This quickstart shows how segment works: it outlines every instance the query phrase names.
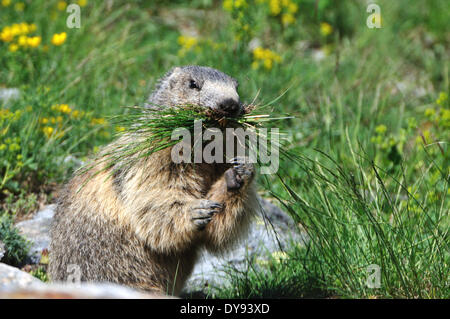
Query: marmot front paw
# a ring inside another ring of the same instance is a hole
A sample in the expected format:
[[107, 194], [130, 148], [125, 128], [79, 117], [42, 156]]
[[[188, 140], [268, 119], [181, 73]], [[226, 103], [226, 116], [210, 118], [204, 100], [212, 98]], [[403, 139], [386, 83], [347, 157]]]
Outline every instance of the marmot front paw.
[[237, 157], [228, 162], [234, 166], [225, 171], [225, 178], [228, 190], [237, 190], [241, 188], [245, 183], [249, 183], [252, 179], [254, 175], [254, 165], [248, 162], [248, 159], [244, 157]]
[[205, 199], [197, 200], [192, 206], [191, 211], [192, 216], [191, 219], [193, 223], [198, 230], [203, 230], [209, 223], [212, 219], [213, 215], [221, 211], [223, 207], [223, 205], [217, 202]]

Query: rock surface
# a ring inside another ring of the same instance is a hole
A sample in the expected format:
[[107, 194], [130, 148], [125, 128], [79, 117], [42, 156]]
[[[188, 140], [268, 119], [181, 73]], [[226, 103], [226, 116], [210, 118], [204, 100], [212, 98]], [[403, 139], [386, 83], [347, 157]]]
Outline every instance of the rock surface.
[[21, 289], [29, 287], [33, 285], [39, 285], [44, 284], [40, 280], [34, 277], [27, 273], [22, 271], [17, 268], [1, 263], [0, 264], [0, 291], [7, 289]]
[[20, 90], [16, 88], [0, 88], [0, 102], [2, 102], [5, 104], [6, 104], [10, 101], [8, 100], [14, 100], [19, 98], [20, 96]]
[[112, 298], [117, 299], [155, 299], [170, 298], [169, 296], [143, 293], [130, 288], [108, 283], [91, 283], [71, 284], [57, 283], [47, 284], [34, 277], [29, 274], [14, 267], [0, 263], [0, 299], [9, 298], [43, 298], [83, 299], [91, 298], [100, 299]]
[[[276, 206], [264, 199], [260, 199], [263, 214], [257, 218], [256, 222], [252, 223], [248, 236], [230, 252], [220, 256], [215, 256], [205, 252], [201, 256], [195, 268], [191, 277], [188, 281], [184, 290], [183, 295], [190, 296], [200, 296], [206, 293], [207, 285], [212, 286], [221, 286], [227, 283], [224, 274], [224, 268], [230, 266], [240, 269], [244, 269], [247, 260], [256, 257], [259, 259], [268, 259], [271, 254], [287, 248], [291, 243], [298, 244], [303, 243], [306, 239], [305, 235], [298, 232], [294, 222], [289, 216]], [[40, 259], [42, 250], [49, 248], [50, 241], [49, 232], [51, 223], [54, 213], [55, 205], [49, 205], [43, 210], [37, 213], [32, 219], [20, 222], [16, 225], [22, 235], [31, 241], [30, 257], [31, 263], [38, 263]], [[51, 293], [51, 288], [47, 285], [47, 290], [41, 290], [31, 293]], [[55, 290], [65, 293], [58, 286]]]
[[55, 205], [49, 205], [42, 210], [37, 213], [32, 219], [23, 221], [16, 224], [16, 226], [22, 235], [27, 239], [31, 241], [31, 245], [29, 253], [30, 263], [35, 264], [39, 262], [41, 257], [41, 253], [44, 249], [48, 249], [50, 244], [50, 234], [49, 234], [51, 222], [54, 215]]
[[208, 287], [218, 287], [228, 284], [225, 272], [226, 268], [231, 266], [234, 269], [242, 270], [246, 269], [247, 261], [256, 258], [259, 260], [269, 260], [271, 253], [282, 251], [292, 244], [303, 244], [306, 240], [306, 235], [299, 232], [292, 218], [275, 205], [264, 199], [260, 199], [262, 211], [266, 218], [260, 217], [251, 225], [248, 236], [239, 244], [229, 252], [221, 256], [215, 256], [207, 252], [203, 252], [193, 272], [184, 289], [184, 295], [201, 296], [208, 293]]

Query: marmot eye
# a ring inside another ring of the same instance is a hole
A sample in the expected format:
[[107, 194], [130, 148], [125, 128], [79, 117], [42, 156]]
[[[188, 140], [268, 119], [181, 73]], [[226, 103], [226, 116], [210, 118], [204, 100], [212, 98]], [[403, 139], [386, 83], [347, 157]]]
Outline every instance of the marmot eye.
[[189, 85], [190, 88], [193, 89], [197, 89], [199, 90], [200, 88], [196, 81], [194, 80], [190, 80]]

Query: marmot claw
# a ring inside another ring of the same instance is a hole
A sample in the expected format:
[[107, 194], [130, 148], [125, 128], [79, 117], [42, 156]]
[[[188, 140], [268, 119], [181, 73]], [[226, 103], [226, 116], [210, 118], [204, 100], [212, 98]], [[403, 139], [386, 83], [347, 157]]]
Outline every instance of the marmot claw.
[[223, 207], [223, 205], [217, 202], [209, 200], [203, 199], [195, 203], [192, 207], [192, 215], [191, 219], [198, 230], [203, 230], [209, 223], [212, 219], [213, 215], [221, 211]]
[[228, 190], [236, 190], [241, 188], [245, 183], [253, 178], [254, 174], [254, 165], [248, 162], [247, 158], [243, 157], [236, 157], [229, 161], [233, 166], [225, 172], [225, 177]]

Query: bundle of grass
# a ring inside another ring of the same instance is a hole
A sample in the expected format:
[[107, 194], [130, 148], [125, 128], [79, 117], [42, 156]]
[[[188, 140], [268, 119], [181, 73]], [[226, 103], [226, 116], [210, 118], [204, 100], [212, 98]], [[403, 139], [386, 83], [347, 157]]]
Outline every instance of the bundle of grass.
[[[257, 138], [263, 139], [268, 142], [256, 151], [264, 151], [266, 155], [272, 145], [279, 149], [279, 138], [271, 139], [267, 132], [271, 122], [292, 118], [288, 116], [275, 117], [268, 112], [261, 112], [270, 105], [260, 106], [249, 104], [244, 107], [240, 115], [236, 117], [228, 117], [219, 111], [193, 105], [180, 106], [175, 108], [156, 107], [152, 108], [135, 106], [127, 108], [128, 112], [110, 119], [115, 125], [125, 128], [116, 134], [119, 139], [124, 139], [125, 142], [119, 143], [113, 148], [98, 153], [97, 158], [92, 164], [86, 166], [81, 172], [92, 169], [101, 164], [101, 169], [97, 170], [96, 174], [112, 168], [111, 173], [144, 157], [148, 157], [157, 152], [172, 147], [181, 141], [173, 138], [173, 133], [178, 129], [182, 128], [194, 133], [196, 123], [201, 123], [202, 132], [208, 129], [214, 128], [222, 130], [226, 128], [240, 128], [250, 131]], [[245, 143], [244, 149], [248, 150], [250, 141], [247, 139], [241, 142]], [[260, 164], [259, 156], [255, 153], [256, 165]], [[198, 142], [195, 137], [191, 148]], [[275, 133], [271, 132], [272, 136], [279, 133]], [[237, 139], [238, 143], [242, 141]]]

